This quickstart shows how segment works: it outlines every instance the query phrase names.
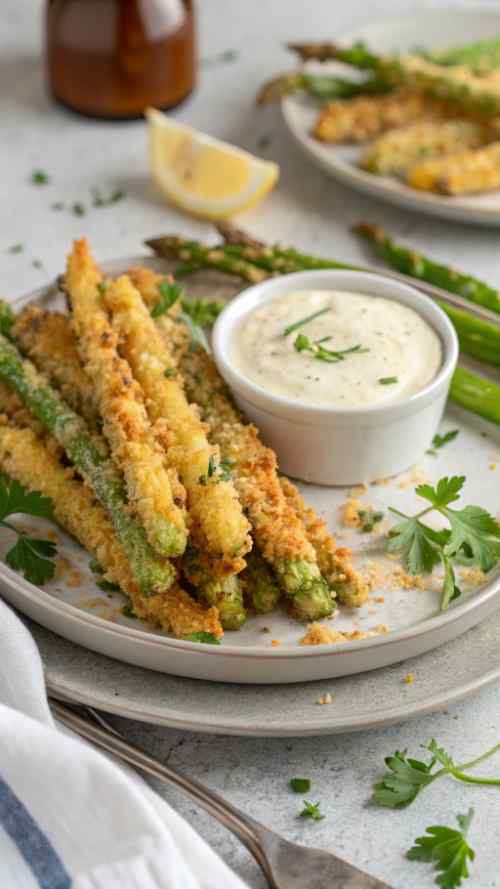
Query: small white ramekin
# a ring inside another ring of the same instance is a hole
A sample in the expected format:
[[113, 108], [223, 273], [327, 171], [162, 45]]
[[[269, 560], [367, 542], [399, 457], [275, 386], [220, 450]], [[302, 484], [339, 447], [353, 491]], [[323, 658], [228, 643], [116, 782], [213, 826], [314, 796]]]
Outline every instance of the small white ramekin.
[[[458, 358], [458, 340], [454, 329], [446, 315], [432, 300], [411, 287], [380, 275], [346, 270], [312, 270], [273, 278], [246, 289], [226, 307], [217, 320], [213, 334], [214, 357], [219, 371], [229, 385], [237, 404], [259, 429], [264, 442], [277, 452], [281, 472], [298, 479], [324, 485], [348, 485], [369, 482], [394, 475], [413, 465], [423, 454], [436, 432], [443, 413], [451, 380]], [[350, 291], [397, 301], [414, 309], [431, 325], [440, 338], [442, 347], [442, 365], [436, 377], [418, 393], [386, 405], [346, 408], [315, 406], [271, 393], [245, 377], [235, 366], [230, 355], [236, 330], [246, 315], [265, 302], [294, 291], [320, 289]]]

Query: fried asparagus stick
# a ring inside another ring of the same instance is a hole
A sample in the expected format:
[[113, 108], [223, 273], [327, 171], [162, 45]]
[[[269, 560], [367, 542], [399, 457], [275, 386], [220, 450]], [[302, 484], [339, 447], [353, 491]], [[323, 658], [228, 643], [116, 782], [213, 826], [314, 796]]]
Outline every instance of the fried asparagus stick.
[[176, 571], [168, 560], [157, 557], [148, 542], [143, 527], [130, 512], [122, 479], [113, 462], [103, 454], [83, 419], [68, 406], [28, 359], [23, 359], [17, 349], [4, 336], [0, 334], [0, 379], [18, 395], [23, 403], [56, 439], [88, 483], [101, 504], [108, 512], [120, 541], [126, 552], [136, 581], [141, 592], [146, 594], [167, 589], [175, 581]]
[[471, 121], [461, 120], [439, 121], [423, 119], [406, 126], [393, 129], [379, 137], [369, 148], [360, 161], [361, 167], [375, 174], [403, 176], [407, 171], [425, 158], [441, 158], [468, 148], [476, 148], [487, 141], [487, 135], [484, 127]]
[[65, 401], [88, 422], [91, 427], [97, 429], [100, 425], [98, 412], [94, 402], [93, 383], [84, 370], [75, 347], [75, 340], [73, 332], [68, 322], [68, 316], [57, 312], [50, 312], [34, 304], [29, 304], [14, 319], [11, 329], [11, 335], [22, 350], [47, 377], [52, 384], [57, 387]]
[[423, 54], [428, 60], [440, 65], [464, 65], [477, 74], [483, 76], [500, 68], [500, 41], [497, 37], [490, 40], [482, 40], [449, 49], [429, 51]]
[[[242, 594], [236, 579], [230, 580], [230, 576], [239, 573], [245, 566], [244, 554], [250, 549], [249, 523], [243, 514], [237, 494], [226, 467], [221, 465], [219, 450], [208, 443], [205, 426], [186, 398], [183, 388], [175, 377], [175, 362], [140, 294], [129, 279], [124, 275], [106, 289], [105, 298], [114, 329], [121, 342], [121, 349], [145, 393], [148, 412], [159, 441], [165, 446], [169, 462], [175, 467], [187, 491], [191, 538], [196, 552], [184, 565], [188, 578], [200, 588], [208, 601], [214, 601], [219, 608], [223, 626], [235, 630], [245, 619]], [[193, 568], [196, 559], [199, 566]], [[188, 574], [187, 565], [192, 567]]]
[[281, 595], [281, 591], [276, 579], [269, 565], [257, 552], [253, 551], [248, 557], [247, 566], [241, 578], [245, 588], [245, 597], [251, 607], [258, 613], [269, 613], [276, 607]]
[[324, 520], [320, 518], [312, 508], [306, 506], [296, 486], [287, 477], [281, 477], [280, 481], [283, 492], [287, 500], [304, 523], [307, 535], [316, 553], [321, 573], [332, 589], [336, 590], [339, 601], [348, 607], [359, 607], [367, 601], [368, 595], [368, 587], [361, 576], [354, 570], [351, 561], [351, 551], [347, 548], [337, 548], [336, 543], [329, 531]]
[[453, 196], [491, 191], [500, 187], [500, 142], [494, 142], [484, 147], [462, 151], [448, 157], [428, 160], [416, 164], [408, 170], [407, 181], [412, 188]]
[[[0, 468], [29, 489], [39, 491], [52, 499], [55, 518], [97, 561], [104, 571], [104, 578], [117, 585], [130, 598], [136, 615], [167, 630], [172, 630], [178, 638], [194, 632], [206, 631], [220, 637], [222, 632], [216, 608], [204, 610], [181, 588], [174, 586], [167, 591], [147, 596], [141, 594], [135, 581], [124, 549], [117, 539], [114, 529], [105, 511], [94, 499], [91, 489], [75, 478], [74, 469], [62, 466], [46, 443], [38, 438], [33, 430], [0, 423]], [[0, 393], [0, 411], [6, 406]]]
[[391, 239], [389, 235], [381, 227], [362, 222], [355, 226], [354, 231], [367, 240], [377, 255], [384, 259], [388, 265], [405, 274], [419, 279], [456, 294], [474, 303], [496, 312], [500, 313], [500, 292], [481, 280], [439, 263]]
[[327, 143], [362, 142], [375, 137], [388, 130], [409, 124], [423, 117], [444, 118], [444, 104], [438, 100], [427, 96], [422, 92], [404, 87], [382, 95], [362, 96], [347, 100], [340, 100], [327, 105], [320, 113], [315, 123], [313, 133], [316, 138]]
[[[188, 398], [196, 402], [201, 409], [202, 417], [209, 425], [211, 440], [219, 446], [222, 458], [230, 462], [236, 487], [253, 529], [254, 542], [264, 557], [272, 566], [282, 587], [291, 599], [294, 612], [298, 617], [309, 620], [330, 614], [334, 607], [332, 595], [320, 574], [314, 549], [307, 538], [303, 524], [287, 503], [280, 486], [274, 452], [263, 446], [254, 427], [243, 423], [240, 415], [231, 402], [228, 392], [209, 355], [190, 341], [188, 330], [165, 315], [157, 319], [159, 327], [168, 344], [172, 335], [176, 338], [176, 350], [172, 351], [184, 381]], [[157, 302], [159, 277], [148, 270], [142, 270], [140, 281], [135, 273], [134, 279], [147, 305], [152, 306]], [[182, 332], [184, 348], [181, 343], [179, 328]]]
[[302, 71], [296, 71], [283, 74], [263, 84], [256, 97], [256, 105], [263, 106], [278, 101], [285, 96], [297, 92], [303, 92], [315, 98], [332, 101], [333, 100], [349, 98], [360, 95], [375, 94], [387, 92], [391, 87], [384, 82], [383, 78], [375, 76], [360, 82], [330, 75], [316, 75]]
[[[173, 491], [170, 476], [166, 469], [163, 452], [156, 442], [147, 416], [142, 389], [134, 379], [129, 364], [119, 356], [117, 337], [103, 308], [103, 296], [99, 289], [102, 277], [90, 254], [86, 240], [76, 242], [68, 261], [65, 281], [73, 311], [79, 350], [88, 377], [93, 381], [96, 400], [103, 423], [103, 432], [110, 446], [112, 456], [125, 478], [130, 506], [144, 526], [149, 543], [160, 556], [173, 556], [183, 554], [187, 541], [187, 532], [182, 505], [174, 499], [180, 488]], [[108, 282], [108, 287], [112, 289], [117, 285]]]

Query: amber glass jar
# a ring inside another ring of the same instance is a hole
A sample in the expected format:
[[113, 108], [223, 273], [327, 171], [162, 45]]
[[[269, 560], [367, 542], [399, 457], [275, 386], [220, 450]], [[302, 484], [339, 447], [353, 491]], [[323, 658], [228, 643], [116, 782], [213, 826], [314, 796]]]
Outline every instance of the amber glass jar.
[[141, 116], [146, 107], [170, 108], [182, 101], [193, 89], [195, 78], [195, 32], [192, 0], [47, 0], [47, 60], [49, 87], [55, 98], [75, 110], [88, 115], [109, 118], [128, 118]]

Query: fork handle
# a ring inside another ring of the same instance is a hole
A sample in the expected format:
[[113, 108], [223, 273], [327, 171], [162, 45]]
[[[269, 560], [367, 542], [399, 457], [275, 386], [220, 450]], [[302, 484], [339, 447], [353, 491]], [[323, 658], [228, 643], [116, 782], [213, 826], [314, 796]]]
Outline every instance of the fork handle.
[[239, 838], [256, 860], [272, 887], [274, 883], [266, 856], [258, 835], [274, 837], [275, 833], [245, 814], [211, 790], [194, 779], [188, 777], [153, 758], [139, 748], [106, 729], [87, 720], [61, 701], [50, 698], [51, 710], [60, 722], [81, 736], [145, 773], [174, 785], [196, 802]]

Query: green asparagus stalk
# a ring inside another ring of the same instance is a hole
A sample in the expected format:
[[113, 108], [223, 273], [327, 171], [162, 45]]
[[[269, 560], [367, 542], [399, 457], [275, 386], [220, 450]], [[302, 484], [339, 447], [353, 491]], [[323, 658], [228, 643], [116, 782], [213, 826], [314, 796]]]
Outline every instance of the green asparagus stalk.
[[151, 248], [157, 254], [168, 259], [178, 259], [183, 264], [175, 270], [175, 278], [183, 277], [195, 270], [203, 268], [213, 268], [242, 278], [252, 283], [257, 283], [269, 277], [257, 267], [244, 261], [239, 261], [234, 257], [227, 255], [223, 247], [207, 247], [199, 242], [191, 241], [178, 236], [162, 236], [162, 237], [146, 240], [145, 244]]
[[219, 579], [214, 577], [209, 567], [203, 564], [200, 553], [193, 549], [189, 549], [185, 552], [181, 561], [182, 571], [187, 581], [195, 587], [196, 595], [202, 598], [211, 606], [216, 606], [219, 611], [219, 617], [224, 630], [237, 630], [243, 625], [247, 616], [243, 598], [243, 587], [238, 575], [233, 574], [226, 578]]
[[468, 410], [473, 412], [494, 423], [500, 425], [500, 385], [477, 375], [459, 366], [453, 377], [450, 392], [450, 399], [457, 404]]
[[407, 275], [425, 281], [491, 310], [500, 313], [500, 292], [491, 286], [476, 278], [439, 263], [419, 253], [393, 241], [381, 227], [362, 222], [355, 227], [354, 231], [366, 239], [371, 245], [377, 254], [386, 261], [388, 265]]
[[485, 363], [500, 367], [500, 326], [475, 317], [465, 310], [458, 309], [444, 301], [436, 298], [435, 301], [448, 316], [453, 324], [457, 333], [461, 350], [467, 354]]
[[495, 84], [468, 72], [464, 73], [459, 66], [448, 68], [426, 59], [418, 54], [383, 56], [371, 53], [363, 43], [355, 43], [350, 48], [327, 44], [293, 44], [288, 47], [297, 52], [302, 59], [316, 58], [321, 60], [334, 59], [362, 69], [375, 71], [387, 84], [419, 89], [441, 100], [453, 103], [458, 111], [470, 112], [482, 116], [492, 116], [500, 113], [500, 92]]
[[175, 571], [170, 562], [156, 557], [148, 542], [143, 528], [129, 513], [122, 479], [112, 461], [103, 454], [83, 419], [64, 402], [30, 361], [24, 359], [13, 344], [0, 334], [0, 379], [13, 389], [35, 416], [52, 433], [93, 490], [97, 499], [108, 512], [127, 555], [136, 581], [143, 594], [166, 590], [175, 580]]
[[267, 613], [273, 610], [279, 600], [281, 593], [279, 586], [271, 569], [261, 556], [253, 551], [247, 558], [247, 566], [242, 576], [242, 579], [245, 585], [247, 599], [257, 613]]
[[256, 97], [256, 105], [263, 106], [278, 101], [287, 95], [299, 92], [303, 92], [315, 98], [326, 101], [333, 101], [368, 94], [372, 95], [386, 92], [392, 87], [381, 76], [375, 75], [363, 81], [356, 81], [332, 75], [312, 74], [305, 72], [298, 71], [283, 74], [263, 84]]
[[464, 65], [476, 74], [485, 75], [500, 68], [500, 39], [494, 38], [490, 40], [482, 40], [446, 50], [437, 50], [421, 53], [425, 58], [437, 64], [446, 66], [455, 65]]

